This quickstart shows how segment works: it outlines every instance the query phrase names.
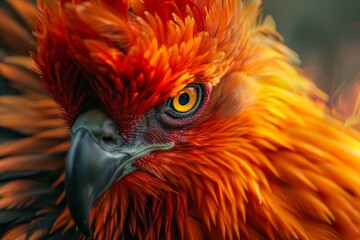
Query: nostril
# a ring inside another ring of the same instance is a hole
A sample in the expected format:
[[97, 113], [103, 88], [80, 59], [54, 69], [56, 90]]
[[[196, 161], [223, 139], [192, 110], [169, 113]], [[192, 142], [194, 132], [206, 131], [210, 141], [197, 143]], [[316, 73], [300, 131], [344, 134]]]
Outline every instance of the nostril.
[[115, 145], [116, 142], [115, 139], [109, 136], [103, 136], [102, 138], [102, 142], [106, 145]]

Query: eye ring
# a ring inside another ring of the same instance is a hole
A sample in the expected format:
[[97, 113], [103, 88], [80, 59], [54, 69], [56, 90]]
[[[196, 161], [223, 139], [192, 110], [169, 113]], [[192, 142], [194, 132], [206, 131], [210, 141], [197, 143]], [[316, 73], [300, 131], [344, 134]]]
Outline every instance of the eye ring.
[[175, 97], [171, 98], [166, 102], [164, 111], [169, 115], [174, 118], [185, 118], [190, 116], [194, 114], [198, 109], [201, 105], [203, 101], [204, 95], [202, 86], [198, 84], [190, 84], [179, 92]]

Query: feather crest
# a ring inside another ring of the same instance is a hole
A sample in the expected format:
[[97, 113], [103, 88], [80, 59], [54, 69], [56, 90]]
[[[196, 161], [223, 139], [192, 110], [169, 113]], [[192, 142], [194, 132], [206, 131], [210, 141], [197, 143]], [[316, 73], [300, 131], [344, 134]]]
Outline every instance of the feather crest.
[[[62, 109], [68, 124], [93, 101], [100, 102], [109, 109], [119, 109], [120, 103], [128, 107], [143, 103], [142, 112], [173, 95], [186, 84], [195, 80], [212, 83], [214, 87], [211, 100], [198, 125], [189, 128], [184, 137], [185, 141], [177, 144], [173, 150], [150, 155], [138, 165], [145, 171], [134, 173], [113, 185], [94, 206], [90, 218], [97, 239], [124, 239], [128, 236], [139, 238], [158, 239], [176, 237], [186, 239], [359, 239], [360, 183], [358, 176], [360, 165], [355, 159], [360, 159], [360, 134], [344, 127], [342, 123], [332, 118], [312, 98], [326, 99], [324, 95], [302, 75], [296, 66], [297, 56], [281, 44], [271, 19], [259, 20], [260, 1], [172, 1], [162, 1], [38, 0], [41, 12], [36, 35], [39, 43], [38, 53], [34, 54], [43, 83], [55, 101], [50, 99], [24, 67], [24, 59], [8, 59], [1, 62], [1, 68], [22, 96], [0, 96], [0, 126], [22, 132], [23, 138], [0, 144], [0, 161], [1, 179], [5, 184], [0, 185], [0, 223], [6, 227], [0, 233], [4, 239], [24, 238], [84, 239], [77, 231], [64, 203], [63, 182], [63, 160], [69, 145], [68, 141], [69, 133], [57, 105]], [[119, 119], [123, 113], [119, 112], [113, 115]], [[147, 100], [149, 94], [158, 93]], [[117, 7], [111, 10], [110, 3]]]

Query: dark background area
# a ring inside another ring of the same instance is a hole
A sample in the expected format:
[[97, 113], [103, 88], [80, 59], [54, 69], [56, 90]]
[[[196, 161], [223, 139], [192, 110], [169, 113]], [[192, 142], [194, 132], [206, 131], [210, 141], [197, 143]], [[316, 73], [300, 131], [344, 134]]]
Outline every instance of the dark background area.
[[360, 69], [360, 0], [264, 0], [264, 12], [273, 16], [277, 26], [278, 31], [282, 34], [285, 39], [285, 43], [299, 54], [301, 58], [305, 73], [309, 77], [322, 89], [331, 96], [335, 94], [337, 89], [341, 86], [359, 77]]

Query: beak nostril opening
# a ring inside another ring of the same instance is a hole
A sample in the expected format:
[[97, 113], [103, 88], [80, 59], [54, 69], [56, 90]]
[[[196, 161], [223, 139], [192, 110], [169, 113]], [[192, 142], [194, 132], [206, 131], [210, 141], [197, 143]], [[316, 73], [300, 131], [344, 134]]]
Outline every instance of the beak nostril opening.
[[109, 136], [103, 136], [102, 138], [102, 142], [106, 145], [115, 145], [116, 143], [115, 139]]

